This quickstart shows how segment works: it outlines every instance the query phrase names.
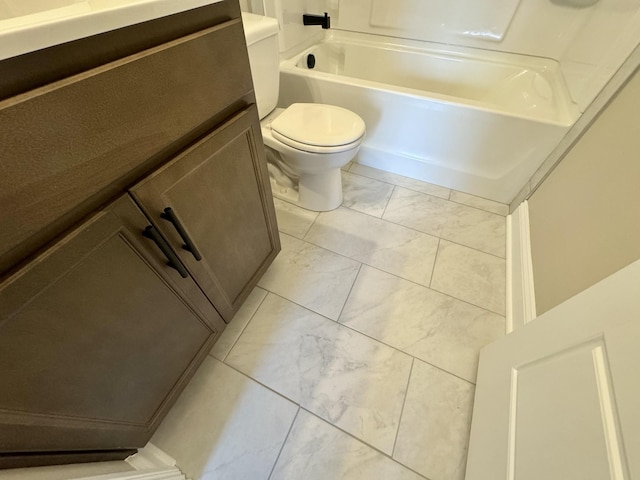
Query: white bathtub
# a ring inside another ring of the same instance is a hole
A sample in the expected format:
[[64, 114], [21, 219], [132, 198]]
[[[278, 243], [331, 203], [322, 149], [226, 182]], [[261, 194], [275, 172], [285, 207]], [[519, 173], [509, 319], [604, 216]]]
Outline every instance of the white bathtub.
[[[338, 105], [352, 110], [362, 116], [367, 126], [367, 137], [357, 158], [360, 163], [507, 203], [514, 197], [579, 116], [578, 108], [571, 101], [557, 63], [552, 60], [473, 49], [399, 40], [371, 35], [334, 31], [320, 43], [281, 63], [280, 104], [285, 107], [294, 102], [319, 102]], [[307, 58], [310, 53], [316, 57], [315, 69], [307, 69]]]

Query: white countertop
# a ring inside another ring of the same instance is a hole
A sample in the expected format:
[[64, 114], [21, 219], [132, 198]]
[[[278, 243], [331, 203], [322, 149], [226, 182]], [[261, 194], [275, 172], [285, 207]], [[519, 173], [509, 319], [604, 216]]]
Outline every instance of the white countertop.
[[[0, 59], [1, 60], [59, 44], [158, 18], [222, 1], [218, 0], [51, 0], [40, 2], [47, 10], [37, 11], [27, 11], [22, 0], [3, 0], [3, 8], [0, 12]], [[18, 12], [9, 18], [4, 12]]]

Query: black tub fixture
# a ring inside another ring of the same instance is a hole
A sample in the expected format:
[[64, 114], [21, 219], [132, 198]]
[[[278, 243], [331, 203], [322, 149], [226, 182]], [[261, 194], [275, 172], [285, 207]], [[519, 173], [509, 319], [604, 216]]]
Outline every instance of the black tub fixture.
[[306, 62], [308, 69], [312, 69], [315, 67], [316, 61], [314, 54], [309, 54], [307, 57]]
[[324, 16], [322, 15], [308, 14], [303, 14], [303, 25], [320, 25], [324, 29], [330, 29], [330, 18], [327, 12], [324, 12]]

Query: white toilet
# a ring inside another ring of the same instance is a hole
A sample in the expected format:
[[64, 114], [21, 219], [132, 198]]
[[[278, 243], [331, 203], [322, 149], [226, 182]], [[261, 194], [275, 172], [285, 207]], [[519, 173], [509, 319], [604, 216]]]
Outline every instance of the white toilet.
[[266, 146], [273, 195], [310, 210], [325, 211], [336, 209], [342, 202], [341, 168], [354, 158], [364, 138], [365, 132], [365, 122], [356, 114], [340, 107], [330, 105], [297, 103], [285, 109], [276, 108], [279, 91], [279, 78], [278, 23], [276, 19], [242, 12], [242, 17], [247, 43], [258, 110], [261, 121], [263, 139]]

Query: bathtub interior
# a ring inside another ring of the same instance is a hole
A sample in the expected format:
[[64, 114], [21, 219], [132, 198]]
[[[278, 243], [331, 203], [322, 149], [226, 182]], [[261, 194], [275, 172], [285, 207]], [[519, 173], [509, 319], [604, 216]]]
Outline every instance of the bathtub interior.
[[485, 50], [437, 45], [424, 42], [421, 46], [404, 45], [386, 40], [382, 42], [371, 35], [340, 32], [328, 35], [324, 40], [282, 65], [308, 70], [308, 55], [313, 55], [315, 61], [312, 74], [321, 73], [344, 76], [353, 79], [393, 86], [406, 92], [421, 95], [427, 92], [433, 98], [497, 110], [543, 121], [572, 124], [579, 114], [578, 107], [571, 100], [558, 63], [554, 60]]

